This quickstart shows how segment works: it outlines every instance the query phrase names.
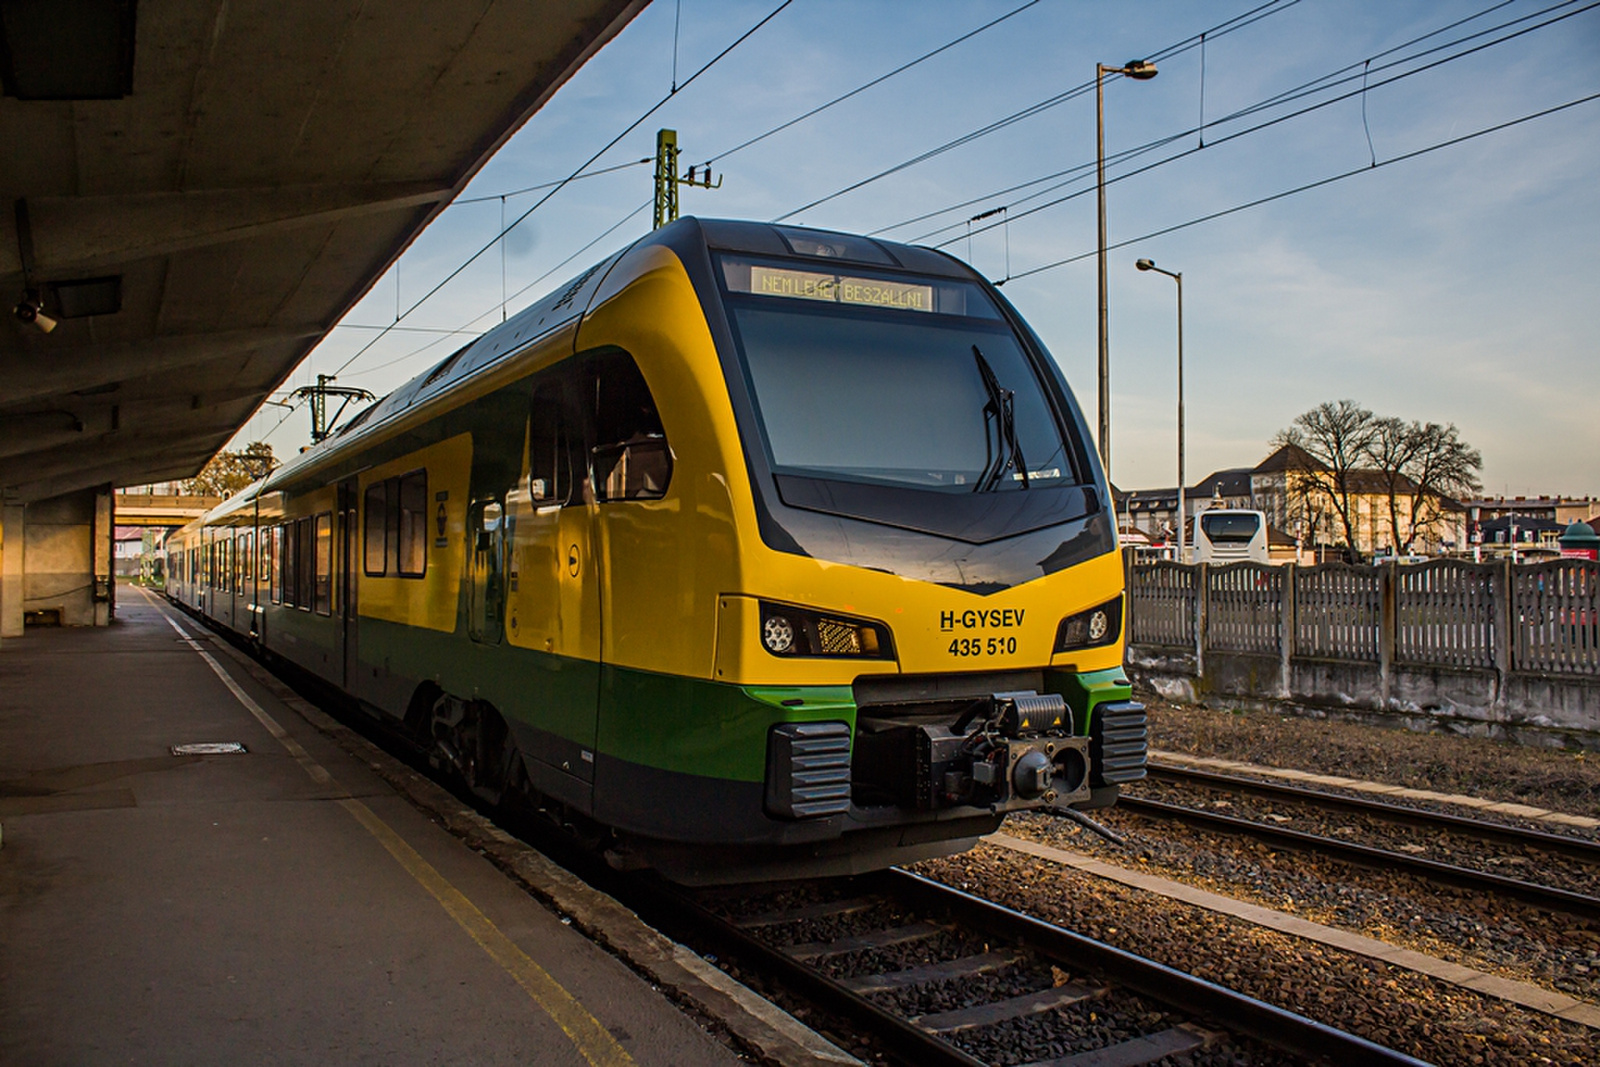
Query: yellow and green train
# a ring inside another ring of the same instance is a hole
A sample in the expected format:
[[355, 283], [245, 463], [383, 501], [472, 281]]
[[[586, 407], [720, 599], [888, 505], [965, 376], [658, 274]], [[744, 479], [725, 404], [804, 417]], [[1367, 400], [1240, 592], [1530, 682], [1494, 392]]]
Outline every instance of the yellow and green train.
[[831, 232], [756, 223], [683, 219], [640, 239], [384, 398], [321, 443], [173, 536], [167, 586], [176, 600], [337, 687], [429, 748], [434, 761], [487, 801], [526, 801], [608, 848], [612, 856], [692, 883], [855, 871], [961, 850], [1019, 809], [1104, 807], [1145, 770], [1145, 719], [1122, 670], [1124, 576], [1107, 485], [1073, 394], [1041, 343], [998, 292], [964, 264], [935, 251]]

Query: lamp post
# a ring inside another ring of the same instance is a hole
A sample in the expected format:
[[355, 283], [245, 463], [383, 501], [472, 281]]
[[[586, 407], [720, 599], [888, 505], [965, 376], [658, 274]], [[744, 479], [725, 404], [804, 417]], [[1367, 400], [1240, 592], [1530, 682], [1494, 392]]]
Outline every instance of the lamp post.
[[1183, 377], [1183, 320], [1182, 273], [1170, 271], [1158, 267], [1152, 259], [1143, 258], [1136, 261], [1136, 268], [1141, 271], [1153, 271], [1173, 278], [1177, 286], [1177, 470], [1178, 492], [1178, 562], [1185, 562], [1185, 455]]
[[1096, 82], [1097, 160], [1098, 250], [1098, 429], [1100, 453], [1108, 482], [1111, 476], [1108, 314], [1107, 235], [1105, 196], [1103, 100], [1103, 77], [1107, 74], [1119, 74], [1138, 80], [1147, 80], [1157, 75], [1155, 64], [1142, 60], [1133, 60], [1120, 67], [1097, 64]]

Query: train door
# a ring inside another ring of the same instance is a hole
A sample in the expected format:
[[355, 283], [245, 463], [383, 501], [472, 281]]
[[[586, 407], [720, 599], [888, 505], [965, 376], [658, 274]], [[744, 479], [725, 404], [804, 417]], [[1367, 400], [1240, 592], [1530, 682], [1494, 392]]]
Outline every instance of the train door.
[[570, 365], [542, 377], [530, 396], [520, 474], [506, 499], [507, 641], [527, 651], [525, 683], [532, 698], [528, 726], [535, 732], [522, 744], [536, 788], [587, 811], [592, 803], [600, 680], [601, 620], [599, 570], [593, 549], [597, 510], [582, 480], [584, 445], [578, 399], [583, 393], [576, 367]]
[[259, 639], [258, 621], [260, 617], [257, 580], [258, 560], [255, 527], [251, 526], [243, 531], [240, 538], [242, 549], [242, 584], [239, 610], [241, 614], [241, 627], [251, 639]]
[[504, 634], [505, 596], [504, 569], [506, 520], [505, 507], [499, 499], [473, 501], [469, 510], [468, 535], [471, 548], [470, 566], [468, 630], [471, 639], [481, 644], [492, 645], [500, 643]]
[[342, 665], [342, 685], [347, 692], [354, 692], [359, 664], [358, 581], [361, 545], [357, 506], [359, 487], [357, 479], [351, 478], [339, 484], [337, 498], [337, 523], [338, 537], [335, 611], [339, 619], [338, 626]]
[[201, 528], [198, 538], [197, 555], [197, 569], [195, 575], [192, 605], [203, 614], [208, 601], [207, 590], [210, 572], [210, 534], [205, 528]]
[[240, 563], [241, 534], [236, 528], [225, 529], [225, 556], [226, 568], [224, 578], [225, 587], [223, 597], [219, 600], [220, 618], [232, 630], [238, 630], [237, 614], [238, 594], [241, 580]]

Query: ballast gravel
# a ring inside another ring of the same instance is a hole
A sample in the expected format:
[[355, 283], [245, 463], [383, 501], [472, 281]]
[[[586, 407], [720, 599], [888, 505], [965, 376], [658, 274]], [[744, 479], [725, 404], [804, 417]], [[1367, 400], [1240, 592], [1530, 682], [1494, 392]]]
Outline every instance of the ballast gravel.
[[[1600, 1032], [1422, 975], [1002, 849], [984, 846], [965, 855], [918, 865], [918, 872], [1424, 1059], [1443, 1064], [1600, 1063]], [[1040, 816], [1009, 819], [1004, 830], [1485, 970], [1591, 1000], [1600, 997], [1600, 932], [1582, 920], [1442, 888], [1410, 875], [1363, 868], [1112, 810], [1096, 816], [1135, 839], [1131, 849], [1118, 850], [1076, 827]], [[1600, 759], [1592, 754], [1520, 747], [1479, 738], [1414, 733], [1342, 721], [1294, 718], [1259, 711], [1223, 712], [1171, 704], [1146, 696], [1154, 748], [1524, 804], [1600, 818]], [[1330, 812], [1319, 825], [1298, 809], [1279, 815], [1282, 802], [1230, 797], [1226, 801], [1295, 828], [1364, 840], [1361, 820]], [[1541, 856], [1479, 855], [1480, 865], [1539, 881]], [[1556, 865], [1547, 874], [1558, 885], [1565, 871], [1586, 890], [1594, 875]], [[1150, 781], [1129, 791], [1174, 801], [1171, 789]], [[1412, 842], [1450, 863], [1450, 842]], [[1392, 837], [1380, 847], [1404, 847], [1403, 837]], [[1550, 825], [1503, 820], [1550, 831]]]

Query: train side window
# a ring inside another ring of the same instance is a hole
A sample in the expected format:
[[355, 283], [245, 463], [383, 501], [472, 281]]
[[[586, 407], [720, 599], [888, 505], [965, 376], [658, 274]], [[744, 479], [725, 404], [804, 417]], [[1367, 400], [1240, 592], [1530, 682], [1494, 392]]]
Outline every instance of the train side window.
[[308, 516], [297, 520], [297, 581], [296, 600], [298, 608], [308, 611], [312, 609], [315, 585], [314, 556], [315, 545], [312, 526], [312, 518]]
[[281, 529], [276, 526], [263, 528], [261, 535], [262, 546], [261, 573], [268, 586], [268, 598], [271, 603], [279, 603], [279, 581], [277, 569], [277, 547]]
[[571, 476], [570, 433], [562, 387], [559, 382], [551, 382], [539, 387], [531, 400], [529, 442], [529, 495], [536, 506], [563, 504], [570, 498]]
[[387, 482], [380, 482], [369, 486], [366, 490], [364, 500], [364, 571], [367, 576], [383, 576], [388, 568], [385, 550], [385, 531], [387, 512]]
[[331, 615], [332, 597], [332, 513], [324, 512], [315, 516], [314, 523], [314, 609], [318, 614]]
[[248, 530], [243, 534], [242, 539], [244, 547], [243, 560], [244, 569], [243, 574], [244, 583], [247, 591], [251, 590], [256, 576], [255, 534], [254, 530]]
[[595, 440], [591, 461], [595, 497], [602, 501], [658, 499], [664, 496], [671, 476], [673, 459], [654, 398], [633, 359], [623, 352], [599, 358], [594, 364]]
[[282, 603], [291, 608], [297, 605], [298, 575], [297, 524], [289, 521], [281, 527], [283, 535], [281, 547], [281, 591]]
[[426, 469], [405, 474], [397, 480], [397, 504], [398, 520], [397, 543], [397, 573], [403, 577], [422, 577], [425, 571], [428, 530], [428, 494]]

